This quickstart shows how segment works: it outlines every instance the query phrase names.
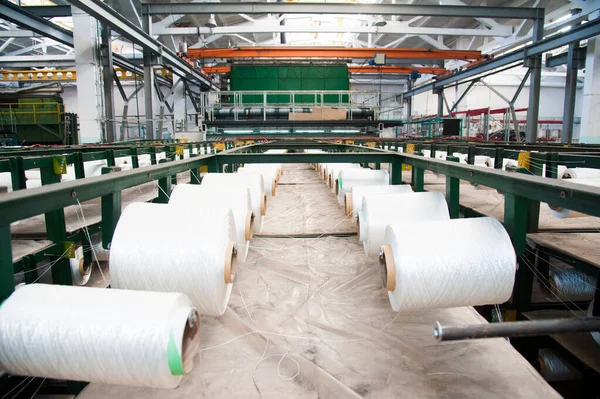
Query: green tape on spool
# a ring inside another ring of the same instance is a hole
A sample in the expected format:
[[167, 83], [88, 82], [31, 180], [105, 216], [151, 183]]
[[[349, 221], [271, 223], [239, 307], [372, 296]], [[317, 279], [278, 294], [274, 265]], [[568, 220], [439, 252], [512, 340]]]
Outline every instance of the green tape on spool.
[[340, 178], [338, 180], [339, 182], [339, 186], [341, 190], [342, 188], [342, 179]]
[[176, 345], [172, 330], [171, 330], [168, 344], [167, 349], [167, 356], [169, 368], [172, 375], [184, 375], [182, 359], [177, 349], [177, 345]]

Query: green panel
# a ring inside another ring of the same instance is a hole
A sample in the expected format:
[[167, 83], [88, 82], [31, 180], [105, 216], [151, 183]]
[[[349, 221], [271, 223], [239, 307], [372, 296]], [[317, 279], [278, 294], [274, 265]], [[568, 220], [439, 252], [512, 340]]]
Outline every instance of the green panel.
[[[231, 79], [230, 86], [232, 91], [265, 90], [297, 91], [312, 90], [349, 90], [348, 69], [346, 65], [322, 66], [289, 65], [281, 66], [269, 66], [237, 65], [231, 67]], [[286, 95], [272, 95], [267, 98], [267, 104], [290, 104], [290, 98]], [[262, 95], [243, 96], [242, 104], [250, 104], [263, 103]], [[297, 103], [313, 102], [315, 97], [300, 95], [293, 100]], [[327, 95], [323, 101], [327, 103], [337, 103], [340, 98], [336, 95]], [[344, 96], [342, 100], [348, 103], [348, 97]]]

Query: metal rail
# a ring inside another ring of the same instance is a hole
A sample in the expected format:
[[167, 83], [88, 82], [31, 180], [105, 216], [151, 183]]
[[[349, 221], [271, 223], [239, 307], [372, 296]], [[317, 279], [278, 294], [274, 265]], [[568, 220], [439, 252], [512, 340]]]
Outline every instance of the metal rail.
[[438, 342], [472, 339], [506, 337], [526, 337], [547, 335], [552, 334], [586, 332], [600, 331], [600, 317], [589, 317], [585, 318], [573, 318], [510, 322], [469, 325], [447, 326], [441, 326], [439, 322], [434, 330], [434, 336]]

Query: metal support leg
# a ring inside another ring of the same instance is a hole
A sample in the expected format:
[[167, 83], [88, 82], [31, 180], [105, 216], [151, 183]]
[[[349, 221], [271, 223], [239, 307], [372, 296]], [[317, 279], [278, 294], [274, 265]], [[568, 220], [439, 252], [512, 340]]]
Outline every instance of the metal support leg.
[[[156, 200], [157, 204], [158, 203], [168, 204], [170, 198], [172, 185], [171, 184], [171, 176], [166, 176], [168, 177], [160, 178], [158, 181], [159, 188], [158, 192], [158, 196]], [[159, 163], [165, 163], [169, 161], [165, 159], [161, 159]]]
[[0, 226], [0, 304], [7, 298], [9, 297], [14, 290], [14, 283], [13, 270], [12, 253], [11, 238], [10, 225]]
[[[65, 222], [64, 209], [61, 208], [57, 210], [45, 213], [45, 222], [48, 239], [57, 244], [59, 244], [60, 252], [57, 257], [51, 271], [53, 284], [72, 285], [72, 277], [70, 267], [69, 259], [64, 257], [62, 244], [66, 241], [66, 226]], [[42, 185], [60, 183], [60, 175], [55, 174], [52, 168], [46, 167], [40, 168], [41, 174]]]
[[396, 156], [392, 161], [391, 168], [391, 183], [392, 185], [396, 185], [403, 184], [402, 179], [402, 164], [400, 161], [396, 160]]
[[[122, 196], [121, 191], [118, 191], [101, 197], [102, 225], [102, 245], [104, 249], [109, 249], [112, 238], [121, 213], [121, 200]], [[102, 174], [112, 173], [116, 170], [112, 167], [105, 167], [102, 170]]]
[[[449, 213], [451, 219], [455, 219], [459, 218], [460, 200], [460, 179], [448, 176], [446, 176], [446, 201], [448, 205]], [[459, 158], [450, 156], [446, 157], [446, 161], [459, 162]]]

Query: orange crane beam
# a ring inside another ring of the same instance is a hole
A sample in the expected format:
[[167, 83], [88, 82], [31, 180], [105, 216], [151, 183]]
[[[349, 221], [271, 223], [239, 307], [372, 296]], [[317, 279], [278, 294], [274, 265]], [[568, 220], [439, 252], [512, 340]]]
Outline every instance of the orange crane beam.
[[297, 58], [301, 59], [320, 58], [326, 58], [330, 59], [339, 58], [349, 59], [358, 58], [369, 59], [374, 58], [375, 54], [385, 54], [387, 58], [394, 59], [452, 59], [472, 61], [482, 59], [481, 51], [427, 49], [421, 48], [352, 48], [330, 47], [294, 47], [272, 46], [270, 47], [213, 48], [196, 48], [187, 50], [187, 55], [193, 59], [216, 58], [236, 59], [241, 58]]
[[[448, 71], [444, 68], [414, 67], [408, 66], [349, 66], [348, 69], [349, 73], [354, 74], [409, 74], [414, 71], [416, 71], [422, 74], [428, 74], [439, 75], [447, 72]], [[203, 72], [210, 74], [219, 74], [230, 73], [232, 67], [228, 66], [214, 66], [210, 67], [203, 67]]]
[[428, 74], [439, 75], [448, 71], [444, 68], [417, 67], [405, 66], [349, 66], [348, 69], [350, 73], [355, 74], [409, 74], [414, 71], [416, 71], [422, 74]]

